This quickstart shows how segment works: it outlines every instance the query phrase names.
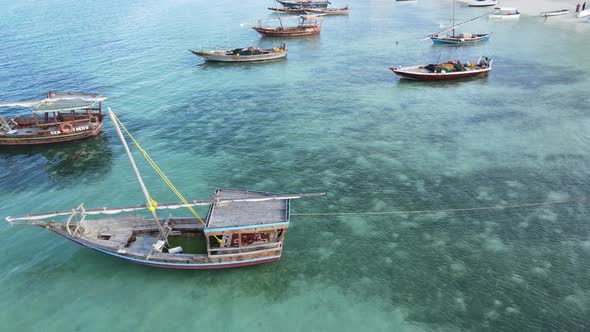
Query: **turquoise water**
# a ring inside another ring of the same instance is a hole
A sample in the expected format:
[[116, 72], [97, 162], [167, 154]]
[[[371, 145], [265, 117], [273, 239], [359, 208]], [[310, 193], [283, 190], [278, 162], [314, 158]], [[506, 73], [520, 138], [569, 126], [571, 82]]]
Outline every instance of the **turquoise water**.
[[[464, 28], [474, 32], [495, 32], [489, 43], [469, 48], [436, 47], [416, 40], [448, 24], [449, 4], [433, 0], [414, 4], [389, 1], [350, 1], [350, 17], [326, 17], [321, 36], [288, 40], [290, 52], [286, 61], [255, 65], [207, 65], [186, 50], [190, 48], [279, 45], [280, 40], [260, 39], [255, 32], [239, 25], [270, 16], [271, 1], [106, 1], [1, 1], [0, 22], [0, 101], [38, 98], [49, 89], [99, 92], [110, 97], [108, 103], [187, 197], [206, 200], [218, 186], [282, 192], [326, 191], [327, 197], [293, 201], [292, 213], [414, 210], [462, 208], [586, 198], [590, 169], [589, 120], [588, 24], [565, 24], [524, 16], [517, 22], [493, 22], [483, 19]], [[515, 209], [453, 213], [315, 217], [293, 216], [281, 262], [229, 270], [209, 271], [173, 271], [134, 265], [80, 247], [41, 229], [0, 225], [0, 279], [5, 286], [0, 298], [2, 330], [9, 331], [235, 330], [434, 331], [577, 331], [590, 329], [590, 228], [586, 202]], [[83, 201], [88, 206], [121, 206], [141, 203], [143, 198], [112, 126], [107, 122], [103, 136], [60, 146], [0, 150], [0, 216], [73, 208]], [[398, 81], [387, 67], [458, 58], [472, 61], [481, 55], [493, 55], [495, 68], [489, 78], [454, 84], [428, 84]], [[139, 164], [152, 195], [160, 202], [176, 200], [154, 173], [140, 160]], [[487, 9], [457, 8], [458, 20], [472, 18]], [[3, 108], [0, 114], [8, 117], [23, 111]]]

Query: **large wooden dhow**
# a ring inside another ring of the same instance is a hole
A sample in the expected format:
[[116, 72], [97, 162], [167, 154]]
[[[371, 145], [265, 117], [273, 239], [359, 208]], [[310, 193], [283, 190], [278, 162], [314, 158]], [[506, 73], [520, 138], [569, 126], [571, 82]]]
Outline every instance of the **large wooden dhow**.
[[[7, 221], [13, 224], [28, 224], [42, 227], [81, 245], [131, 262], [160, 267], [180, 269], [205, 269], [234, 267], [257, 264], [280, 260], [283, 248], [283, 242], [290, 223], [290, 200], [306, 196], [316, 196], [322, 194], [296, 194], [288, 195], [244, 190], [218, 189], [210, 200], [198, 201], [187, 201], [179, 192], [129, 133], [112, 111], [110, 116], [125, 149], [147, 201], [146, 205], [131, 206], [118, 208], [102, 208], [86, 209], [83, 204], [72, 210], [41, 214], [35, 214], [19, 217], [6, 217]], [[119, 125], [126, 131], [146, 158], [181, 199], [181, 203], [158, 204], [153, 200], [143, 182]], [[177, 209], [187, 207], [193, 213], [193, 217], [172, 217], [160, 218], [156, 212], [163, 209]], [[193, 206], [210, 206], [204, 219], [194, 210]], [[93, 218], [97, 215], [112, 215], [132, 212], [136, 214]], [[51, 219], [60, 217], [65, 220], [58, 221]], [[152, 214], [146, 217], [142, 212]]]
[[391, 70], [402, 79], [409, 79], [423, 81], [442, 81], [463, 79], [484, 76], [488, 74], [492, 69], [492, 64], [493, 60], [487, 57], [480, 57], [477, 62], [469, 62], [463, 63], [457, 60], [445, 62], [446, 63], [403, 67], [390, 67], [389, 69]]
[[23, 107], [32, 109], [32, 116], [20, 116], [8, 119], [0, 116], [0, 145], [31, 145], [71, 141], [95, 136], [101, 131], [104, 118], [102, 111], [102, 102], [108, 98], [96, 94], [73, 92], [49, 92], [46, 98], [39, 100], [12, 102], [0, 102], [0, 107]]

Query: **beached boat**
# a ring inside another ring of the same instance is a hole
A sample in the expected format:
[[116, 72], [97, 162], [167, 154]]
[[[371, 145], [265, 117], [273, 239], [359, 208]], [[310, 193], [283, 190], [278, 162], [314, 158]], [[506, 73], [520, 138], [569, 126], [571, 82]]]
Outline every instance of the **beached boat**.
[[548, 11], [542, 12], [541, 11], [540, 16], [545, 17], [556, 16], [565, 15], [570, 13], [570, 10], [566, 9], [560, 9], [562, 10]]
[[[491, 33], [476, 34], [472, 33], [467, 33], [455, 34], [455, 28], [459, 26], [478, 19], [484, 16], [487, 16], [488, 14], [481, 15], [477, 17], [471, 19], [467, 21], [455, 24], [455, 5], [456, 1], [454, 0], [453, 1], [452, 26], [444, 30], [431, 35], [427, 38], [430, 38], [434, 44], [459, 45], [467, 45], [479, 43], [488, 41], [491, 37]], [[452, 34], [448, 34], [444, 35], [442, 34], [450, 30], [451, 30]]]
[[191, 50], [192, 53], [203, 58], [207, 61], [222, 62], [251, 62], [272, 60], [284, 58], [287, 56], [287, 47], [285, 43], [282, 43], [281, 47], [264, 49], [252, 47], [244, 48], [240, 48], [232, 50], [198, 50], [200, 51]]
[[498, 1], [496, 0], [474, 0], [468, 4], [468, 6], [473, 7], [484, 7], [493, 6], [497, 5]]
[[587, 10], [583, 10], [579, 12], [576, 16], [578, 17], [576, 18], [582, 18], [590, 16], [590, 9], [585, 9]]
[[315, 9], [311, 8], [305, 10], [306, 14], [313, 15], [313, 14], [332, 15], [348, 15], [349, 13], [349, 8], [347, 4], [345, 7], [341, 8], [333, 8]]
[[[103, 253], [135, 263], [175, 269], [202, 269], [225, 268], [257, 264], [279, 260], [282, 254], [284, 238], [290, 223], [290, 201], [304, 196], [317, 196], [323, 194], [298, 194], [288, 195], [244, 190], [218, 189], [210, 200], [188, 201], [180, 194], [165, 175], [160, 175], [181, 200], [181, 203], [157, 204], [152, 198], [146, 188], [119, 125], [129, 134], [127, 130], [111, 111], [109, 114], [129, 159], [148, 204], [127, 207], [86, 209], [83, 203], [72, 210], [5, 218], [9, 223], [35, 225], [46, 229], [78, 244]], [[164, 209], [177, 209], [187, 207], [194, 217], [174, 217], [158, 218], [157, 211]], [[208, 214], [203, 220], [195, 210], [193, 206], [208, 206]], [[161, 171], [145, 151], [140, 149], [142, 153], [154, 168]], [[139, 147], [135, 139], [131, 137], [132, 141]]]
[[496, 8], [495, 12], [489, 15], [489, 18], [494, 19], [517, 19], [520, 17], [520, 13], [516, 8], [502, 7], [500, 8]]
[[297, 1], [281, 0], [276, 0], [276, 1], [285, 7], [289, 7], [293, 8], [294, 7], [315, 8], [327, 8], [330, 3], [329, 1], [325, 0], [321, 0], [317, 1], [313, 0], [301, 0]]
[[402, 79], [410, 79], [424, 81], [437, 81], [461, 79], [469, 78], [486, 75], [492, 70], [492, 59], [485, 57], [480, 57], [478, 61], [474, 63], [462, 63], [459, 61], [449, 61], [444, 63], [403, 67], [390, 67], [389, 69], [391, 70]]
[[274, 37], [291, 37], [312, 35], [319, 34], [321, 30], [321, 16], [313, 15], [303, 15], [299, 17], [299, 22], [297, 26], [289, 27], [285, 27], [279, 17], [280, 27], [265, 27], [261, 26], [261, 22], [257, 27], [251, 27], [263, 36]]
[[32, 109], [32, 116], [26, 117], [16, 117], [8, 119], [0, 116], [0, 145], [31, 145], [71, 141], [95, 136], [101, 131], [104, 117], [102, 110], [102, 102], [108, 98], [96, 94], [71, 92], [49, 92], [46, 99], [16, 102], [0, 102], [0, 107], [23, 107]]

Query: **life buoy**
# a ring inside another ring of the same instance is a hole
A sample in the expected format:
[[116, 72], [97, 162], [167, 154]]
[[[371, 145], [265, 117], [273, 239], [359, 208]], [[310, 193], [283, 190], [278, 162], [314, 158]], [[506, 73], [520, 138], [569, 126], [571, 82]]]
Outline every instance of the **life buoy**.
[[97, 116], [91, 116], [90, 119], [90, 123], [98, 123], [99, 120]]
[[64, 134], [68, 134], [74, 132], [74, 126], [69, 122], [63, 122], [60, 127], [60, 129]]

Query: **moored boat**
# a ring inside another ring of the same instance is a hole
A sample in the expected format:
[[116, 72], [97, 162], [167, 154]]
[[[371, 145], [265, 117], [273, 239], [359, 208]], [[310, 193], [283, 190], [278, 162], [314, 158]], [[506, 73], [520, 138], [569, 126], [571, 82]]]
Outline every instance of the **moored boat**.
[[[324, 194], [298, 194], [288, 195], [244, 190], [218, 189], [210, 200], [188, 202], [178, 191], [131, 135], [112, 111], [110, 115], [148, 204], [127, 207], [86, 209], [83, 204], [72, 210], [5, 218], [10, 224], [26, 224], [42, 227], [80, 245], [130, 262], [159, 267], [179, 269], [202, 269], [225, 268], [257, 264], [279, 260], [282, 254], [284, 238], [290, 223], [290, 200], [306, 196], [316, 196]], [[157, 204], [150, 195], [142, 179], [119, 125], [124, 129], [144, 156], [181, 200], [181, 203]], [[158, 218], [157, 210], [187, 208], [194, 216]], [[194, 206], [208, 206], [208, 213], [204, 219], [195, 211]], [[142, 210], [151, 214], [151, 218], [142, 215]], [[98, 215], [110, 215], [107, 217], [95, 217]]]
[[307, 9], [305, 10], [306, 14], [310, 14], [311, 15], [315, 14], [330, 15], [348, 15], [349, 13], [349, 8], [347, 4], [345, 7], [341, 8], [323, 8], [325, 9], [317, 8], [313, 8]]
[[576, 18], [582, 18], [590, 16], [590, 9], [585, 9], [587, 10], [583, 10], [579, 12], [576, 16], [578, 17]]
[[73, 92], [49, 92], [46, 99], [39, 100], [16, 102], [0, 102], [0, 107], [23, 107], [32, 109], [32, 116], [28, 117], [21, 116], [8, 119], [0, 116], [0, 145], [32, 145], [63, 142], [81, 139], [98, 135], [102, 129], [104, 115], [102, 111], [102, 102], [108, 98], [96, 94]]
[[251, 62], [272, 60], [284, 58], [287, 56], [287, 47], [285, 43], [282, 43], [281, 47], [264, 49], [252, 47], [244, 48], [240, 48], [232, 50], [191, 50], [192, 53], [203, 58], [205, 61], [222, 62]]
[[451, 80], [469, 78], [486, 75], [492, 70], [492, 59], [485, 57], [480, 57], [478, 61], [474, 63], [462, 63], [459, 61], [449, 61], [444, 63], [403, 67], [390, 67], [389, 69], [391, 70], [402, 79], [410, 79], [424, 81], [434, 81]]
[[315, 8], [327, 8], [330, 3], [329, 1], [325, 0], [301, 0], [297, 1], [283, 0], [275, 0], [279, 3], [285, 7], [294, 7]]
[[502, 7], [500, 8], [496, 8], [495, 12], [489, 15], [489, 18], [494, 19], [518, 19], [520, 16], [520, 12], [515, 8], [506, 7]]
[[313, 35], [321, 33], [321, 16], [313, 15], [303, 15], [299, 17], [299, 22], [297, 26], [289, 27], [284, 27], [281, 20], [280, 27], [264, 27], [259, 24], [257, 27], [251, 27], [263, 36], [267, 37], [291, 37]]
[[297, 15], [306, 14], [307, 9], [303, 7], [267, 7], [267, 9], [272, 11], [279, 12], [287, 14], [293, 14]]
[[497, 5], [498, 1], [496, 0], [474, 0], [468, 4], [468, 6], [473, 7], [484, 7], [493, 6]]
[[[455, 34], [456, 27], [478, 19], [489, 14], [481, 15], [477, 17], [471, 19], [467, 21], [455, 24], [455, 0], [453, 1], [452, 26], [442, 31], [433, 34], [427, 37], [431, 39], [434, 44], [459, 45], [467, 45], [479, 43], [488, 41], [491, 37], [491, 33], [476, 34], [470, 33]], [[443, 35], [443, 33], [448, 31], [452, 31], [452, 34]]]
[[565, 15], [570, 13], [570, 10], [566, 9], [560, 9], [562, 10], [548, 11], [542, 12], [541, 11], [540, 16], [545, 17], [556, 16]]

